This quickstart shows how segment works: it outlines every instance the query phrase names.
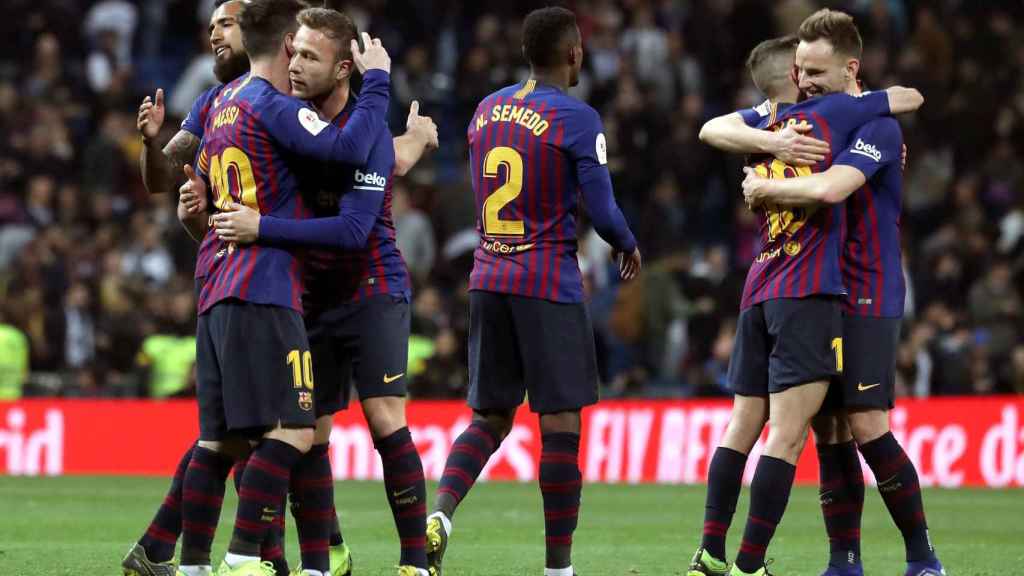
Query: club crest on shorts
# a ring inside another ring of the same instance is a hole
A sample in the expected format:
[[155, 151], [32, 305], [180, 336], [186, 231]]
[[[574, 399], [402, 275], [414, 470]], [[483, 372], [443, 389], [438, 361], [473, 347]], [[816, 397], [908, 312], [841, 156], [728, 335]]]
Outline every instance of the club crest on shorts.
[[312, 393], [307, 391], [300, 391], [298, 394], [298, 404], [300, 408], [304, 411], [308, 411], [312, 409], [313, 404], [313, 400]]

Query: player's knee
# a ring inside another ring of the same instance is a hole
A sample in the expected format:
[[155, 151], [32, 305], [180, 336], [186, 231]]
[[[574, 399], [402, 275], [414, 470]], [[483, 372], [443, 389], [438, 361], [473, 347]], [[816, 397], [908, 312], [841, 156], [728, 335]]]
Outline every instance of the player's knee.
[[580, 430], [580, 413], [577, 411], [570, 411], [551, 414], [544, 414], [540, 416], [540, 429], [542, 434], [557, 433], [566, 433], [579, 434]]
[[364, 400], [362, 404], [365, 417], [372, 436], [377, 439], [386, 438], [406, 426], [405, 407], [404, 397], [381, 397]]
[[799, 457], [806, 442], [808, 430], [808, 426], [786, 421], [777, 425], [773, 420], [765, 447], [765, 454], [782, 459], [794, 464]]
[[847, 420], [849, 427], [853, 437], [859, 445], [870, 442], [886, 434], [889, 430], [888, 412], [880, 409], [872, 409], [868, 410], [857, 410], [849, 412]]
[[296, 449], [304, 454], [310, 450], [314, 442], [315, 436], [315, 428], [302, 428], [295, 430], [293, 445]]
[[489, 411], [485, 413], [474, 412], [474, 420], [482, 421], [498, 436], [499, 442], [505, 438], [511, 431], [514, 420], [514, 411]]
[[753, 422], [748, 417], [741, 414], [733, 414], [720, 443], [720, 445], [729, 449], [746, 454], [752, 449], [760, 435], [765, 423], [765, 419], [755, 418]]
[[768, 420], [768, 408], [767, 397], [741, 396], [737, 395], [734, 401], [729, 423], [722, 441], [722, 445], [734, 450], [746, 453], [751, 449], [756, 442]]

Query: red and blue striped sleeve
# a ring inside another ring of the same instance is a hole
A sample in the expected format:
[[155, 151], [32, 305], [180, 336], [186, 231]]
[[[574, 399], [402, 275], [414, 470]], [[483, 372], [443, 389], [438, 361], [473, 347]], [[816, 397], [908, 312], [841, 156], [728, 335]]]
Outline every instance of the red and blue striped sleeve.
[[899, 162], [902, 154], [902, 134], [897, 121], [892, 118], [880, 118], [869, 122], [858, 129], [851, 138], [849, 146], [836, 157], [834, 164], [851, 166], [861, 171], [864, 175], [866, 180], [870, 180], [879, 169]]
[[384, 202], [387, 180], [391, 176], [394, 165], [394, 149], [390, 133], [387, 129], [381, 129], [378, 134], [367, 164], [354, 172], [351, 190], [341, 197], [338, 216], [298, 220], [268, 216], [260, 217], [259, 238], [260, 242], [311, 245], [348, 250], [359, 250], [364, 248]]
[[223, 85], [218, 85], [203, 92], [195, 99], [189, 112], [181, 124], [180, 129], [190, 133], [199, 138], [203, 138], [205, 120], [213, 100], [223, 87]]
[[387, 128], [385, 123], [389, 96], [389, 74], [381, 70], [370, 70], [364, 76], [363, 86], [356, 106], [344, 127], [340, 129], [328, 122], [321, 120], [316, 112], [299, 100], [275, 91], [256, 108], [260, 111], [260, 121], [271, 136], [284, 148], [299, 155], [325, 162], [365, 165], [376, 139], [368, 136]]
[[737, 111], [747, 126], [757, 128], [762, 121], [771, 116], [772, 104], [770, 100], [766, 100], [759, 105], [749, 108], [745, 108]]
[[575, 140], [570, 143], [569, 148], [575, 164], [578, 182], [587, 211], [597, 233], [616, 250], [631, 254], [636, 248], [636, 240], [615, 200], [611, 179], [607, 166], [607, 145], [600, 118], [596, 111], [589, 107], [584, 107], [571, 119], [579, 124], [572, 130], [567, 132], [575, 135]]
[[818, 109], [818, 114], [827, 118], [832, 127], [831, 131], [838, 134], [851, 134], [859, 127], [876, 118], [890, 115], [888, 95], [885, 91], [869, 92], [859, 96], [853, 96], [843, 93], [832, 94], [825, 96]]

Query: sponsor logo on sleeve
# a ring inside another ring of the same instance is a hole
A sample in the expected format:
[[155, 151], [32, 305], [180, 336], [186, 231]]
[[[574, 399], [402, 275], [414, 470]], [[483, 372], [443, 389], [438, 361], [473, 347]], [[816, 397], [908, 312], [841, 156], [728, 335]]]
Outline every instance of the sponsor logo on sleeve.
[[357, 169], [354, 174], [354, 178], [356, 185], [353, 186], [354, 189], [384, 191], [387, 181], [386, 177], [375, 172], [366, 173]]
[[766, 117], [770, 115], [772, 107], [771, 101], [766, 99], [765, 101], [758, 105], [751, 108], [761, 117]]
[[870, 158], [876, 162], [880, 162], [882, 155], [881, 151], [875, 146], [869, 143], [865, 143], [862, 139], [858, 138], [850, 152]]

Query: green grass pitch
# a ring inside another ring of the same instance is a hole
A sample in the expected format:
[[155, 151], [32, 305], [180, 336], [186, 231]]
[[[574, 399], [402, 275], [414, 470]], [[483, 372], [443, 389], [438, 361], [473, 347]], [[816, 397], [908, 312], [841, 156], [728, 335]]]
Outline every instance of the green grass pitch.
[[[0, 477], [0, 576], [120, 575], [119, 560], [145, 527], [165, 492], [167, 478], [107, 477], [21, 478]], [[682, 575], [698, 540], [703, 514], [704, 487], [587, 485], [584, 490], [580, 527], [575, 536], [574, 564], [580, 576]], [[445, 565], [446, 576], [541, 575], [543, 566], [543, 519], [539, 492], [535, 484], [490, 483], [478, 485], [460, 508]], [[927, 490], [925, 500], [933, 539], [950, 576], [1024, 574], [1024, 536], [1020, 525], [1024, 516], [1024, 491]], [[397, 541], [381, 483], [344, 482], [336, 485], [336, 505], [342, 515], [343, 532], [355, 555], [355, 576], [394, 575], [397, 561]], [[827, 547], [815, 490], [801, 487], [793, 493], [786, 516], [769, 551], [773, 571], [780, 576], [817, 576], [827, 559]], [[863, 551], [866, 575], [901, 575], [903, 566], [903, 544], [876, 492], [869, 487], [865, 506]], [[214, 550], [215, 563], [222, 557], [233, 519], [235, 503], [233, 489], [229, 488]], [[748, 500], [744, 493], [728, 542], [730, 551], [737, 548]], [[290, 525], [287, 555], [297, 565], [298, 548]]]

